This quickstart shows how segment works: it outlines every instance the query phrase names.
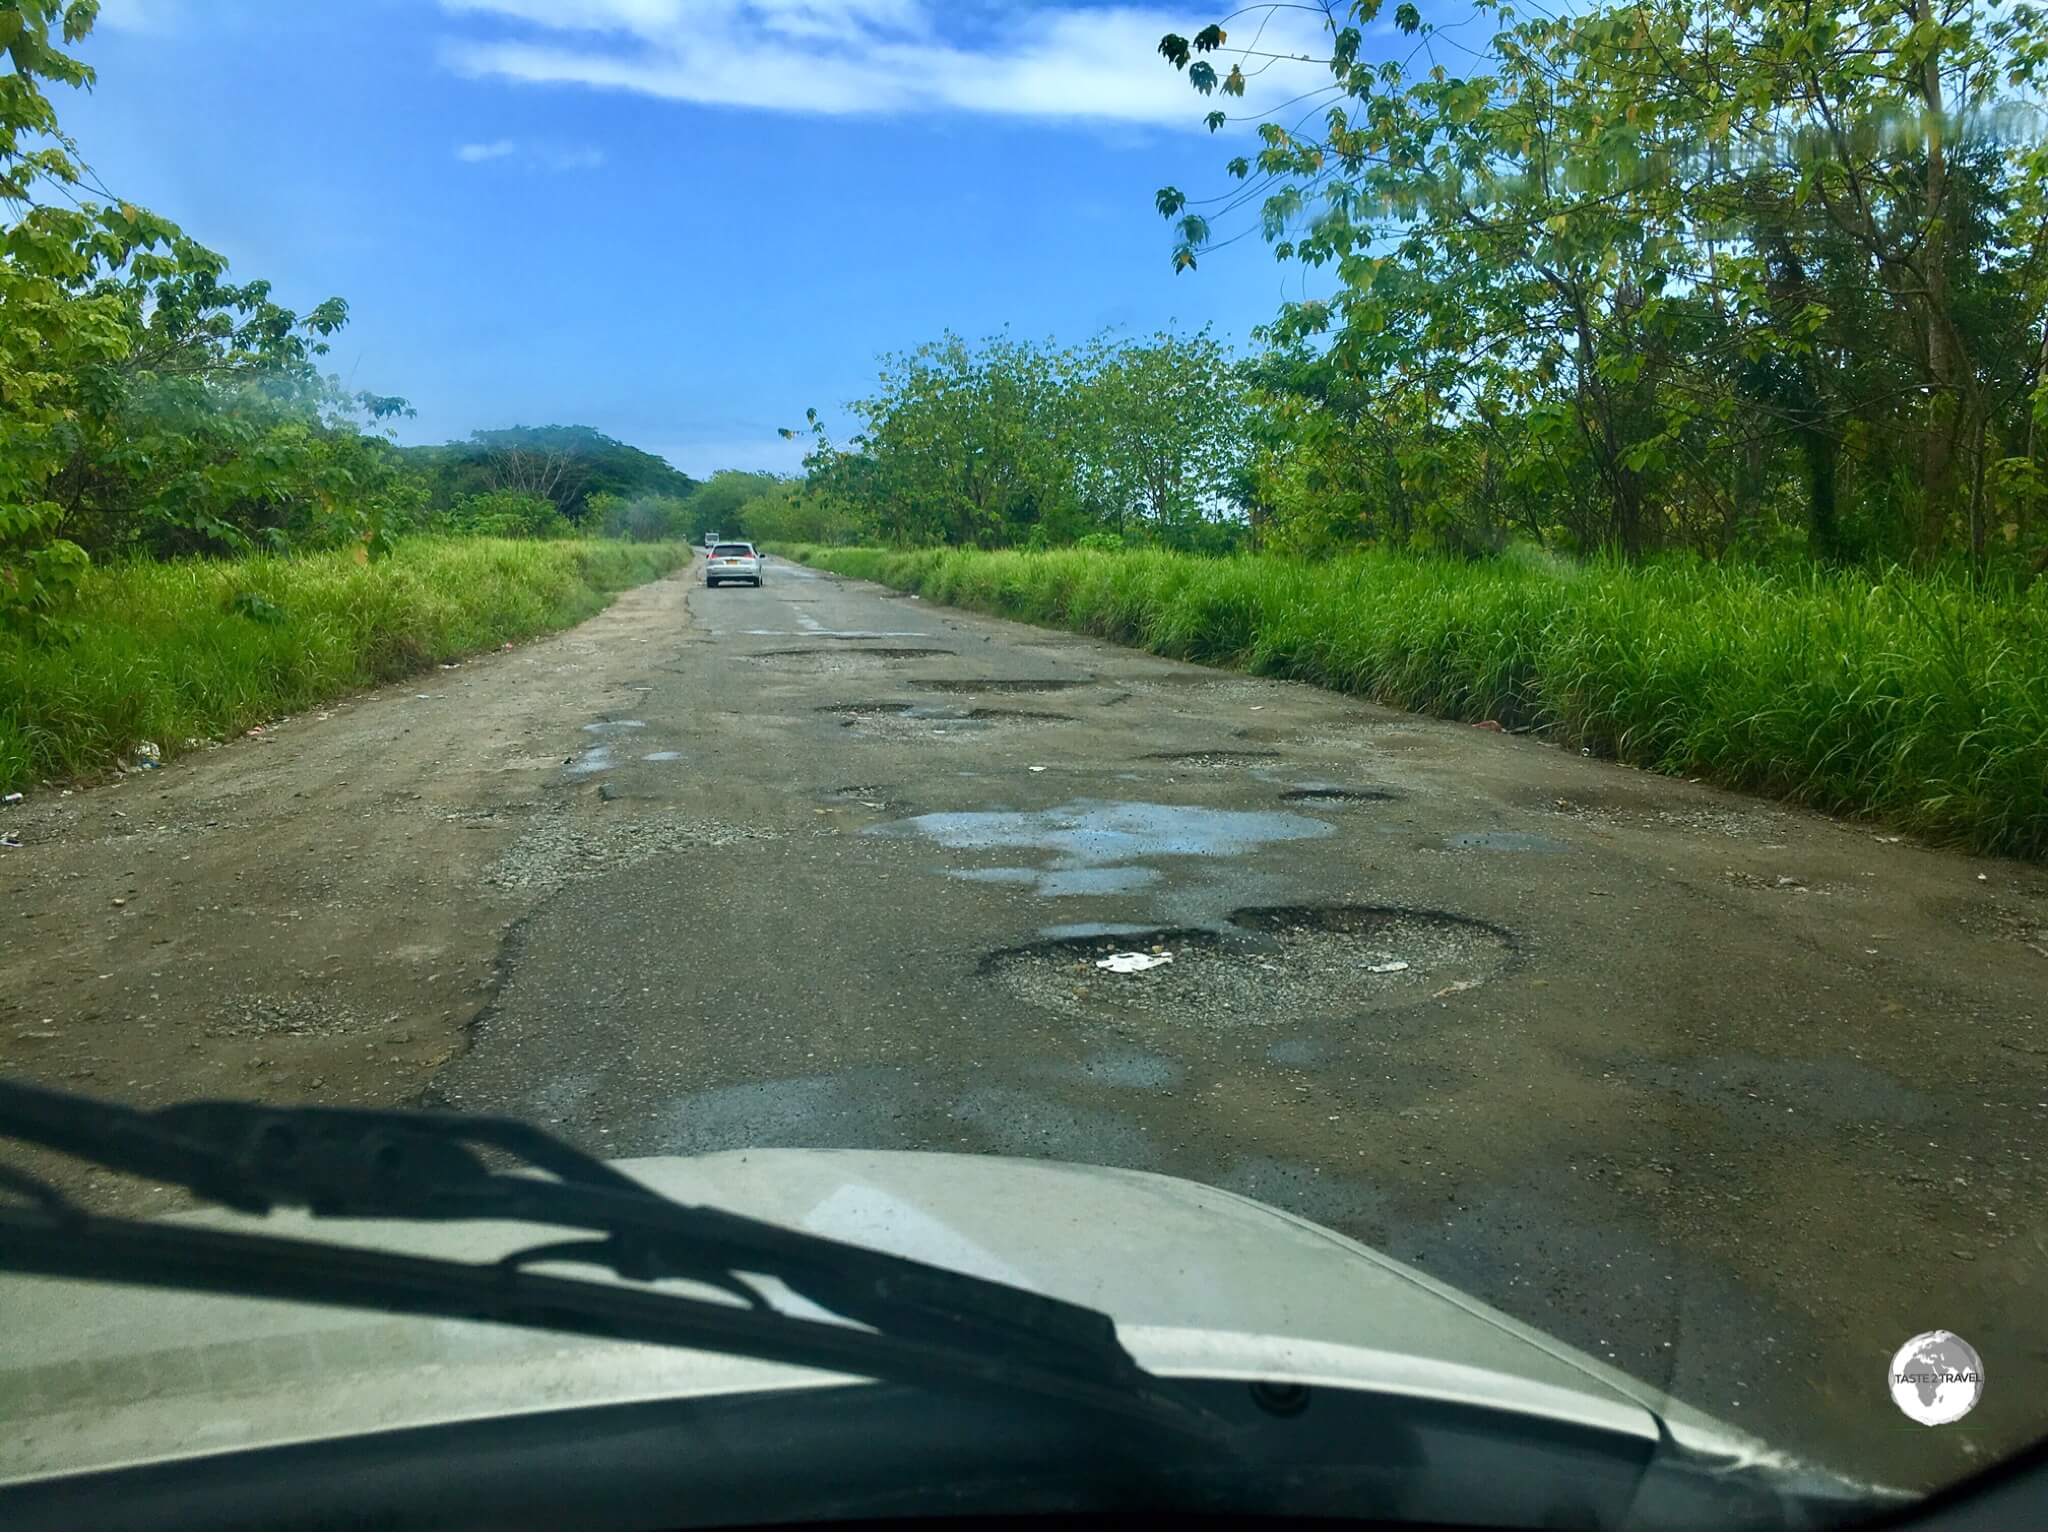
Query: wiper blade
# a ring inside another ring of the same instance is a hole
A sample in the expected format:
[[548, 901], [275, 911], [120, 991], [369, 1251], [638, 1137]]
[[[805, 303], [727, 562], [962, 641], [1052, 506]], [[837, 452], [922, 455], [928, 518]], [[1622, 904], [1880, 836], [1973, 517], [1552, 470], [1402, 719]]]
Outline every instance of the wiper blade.
[[[502, 1220], [577, 1229], [597, 1238], [537, 1244], [486, 1265], [406, 1256], [320, 1242], [93, 1215], [18, 1173], [0, 1180], [32, 1201], [0, 1210], [0, 1268], [440, 1315], [475, 1315], [549, 1329], [706, 1348], [878, 1377], [1026, 1390], [1212, 1437], [1216, 1425], [1133, 1360], [1104, 1313], [1026, 1290], [709, 1207], [678, 1204], [557, 1138], [516, 1120], [456, 1114], [198, 1102], [147, 1110], [0, 1079], [0, 1134], [179, 1187], [246, 1214], [302, 1206], [318, 1217], [429, 1221]], [[592, 1263], [634, 1281], [674, 1278], [709, 1284], [745, 1301], [745, 1306], [527, 1272], [538, 1261]], [[749, 1279], [764, 1277], [865, 1329], [781, 1314]], [[483, 1152], [505, 1156], [529, 1169], [493, 1169]]]

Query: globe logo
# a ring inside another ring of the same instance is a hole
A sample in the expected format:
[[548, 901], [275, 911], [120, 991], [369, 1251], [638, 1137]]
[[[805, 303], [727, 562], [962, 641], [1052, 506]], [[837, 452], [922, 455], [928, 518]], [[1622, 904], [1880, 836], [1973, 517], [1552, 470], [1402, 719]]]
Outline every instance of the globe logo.
[[1899, 1348], [1891, 1360], [1888, 1381], [1891, 1397], [1904, 1414], [1921, 1425], [1934, 1426], [1957, 1422], [1978, 1404], [1983, 1392], [1982, 1364], [1977, 1352], [1960, 1337], [1949, 1331], [1937, 1330], [1916, 1335]]

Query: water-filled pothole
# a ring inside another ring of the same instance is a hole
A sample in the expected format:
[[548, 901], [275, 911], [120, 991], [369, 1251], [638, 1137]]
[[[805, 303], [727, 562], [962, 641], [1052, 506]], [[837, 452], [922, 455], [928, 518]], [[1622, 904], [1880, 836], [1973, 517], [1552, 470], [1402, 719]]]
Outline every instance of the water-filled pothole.
[[1283, 802], [1329, 807], [1342, 807], [1398, 800], [1402, 796], [1392, 790], [1373, 788], [1351, 788], [1314, 786], [1294, 789], [1280, 794]]
[[876, 701], [820, 705], [816, 711], [841, 714], [841, 724], [862, 734], [899, 739], [939, 738], [983, 732], [995, 727], [1025, 727], [1071, 720], [1069, 715], [1028, 710], [991, 707], [962, 708], [955, 704], [916, 704]]
[[1220, 749], [1201, 751], [1155, 752], [1142, 755], [1139, 760], [1191, 767], [1208, 768], [1245, 767], [1263, 765], [1282, 756], [1280, 751], [1259, 749], [1245, 750]]
[[913, 680], [907, 684], [915, 690], [950, 694], [973, 695], [985, 693], [1014, 694], [1046, 693], [1082, 687], [1092, 684], [1088, 679], [1039, 678], [1035, 679], [968, 680], [949, 679], [937, 680]]
[[946, 648], [883, 646], [861, 649], [810, 646], [760, 651], [737, 657], [765, 669], [810, 674], [839, 674], [883, 669], [888, 663], [951, 655], [955, 652]]
[[[1225, 931], [1177, 928], [1054, 939], [989, 954], [980, 972], [1019, 999], [1074, 1019], [1115, 1027], [1260, 1027], [1394, 1009], [1473, 989], [1502, 973], [1514, 955], [1512, 937], [1490, 924], [1442, 912], [1395, 907], [1305, 906], [1246, 909], [1234, 912]], [[1172, 962], [1129, 975], [1097, 968], [1103, 957], [1130, 951], [1172, 955]]]

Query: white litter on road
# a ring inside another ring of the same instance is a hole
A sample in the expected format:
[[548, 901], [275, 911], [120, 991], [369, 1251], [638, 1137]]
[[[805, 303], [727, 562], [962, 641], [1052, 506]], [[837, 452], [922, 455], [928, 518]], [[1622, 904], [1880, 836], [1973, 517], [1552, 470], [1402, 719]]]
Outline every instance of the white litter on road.
[[1096, 967], [1114, 973], [1122, 974], [1139, 973], [1171, 963], [1173, 959], [1173, 953], [1150, 954], [1139, 952], [1117, 953], [1096, 961]]
[[1408, 970], [1410, 966], [1408, 962], [1403, 960], [1391, 960], [1366, 966], [1366, 973], [1383, 974], [1402, 972]]

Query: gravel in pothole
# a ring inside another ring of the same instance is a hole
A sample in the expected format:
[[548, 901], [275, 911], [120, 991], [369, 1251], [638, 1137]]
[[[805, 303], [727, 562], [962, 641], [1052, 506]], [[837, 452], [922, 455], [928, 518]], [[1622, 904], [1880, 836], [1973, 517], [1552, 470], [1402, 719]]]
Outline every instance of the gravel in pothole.
[[[1441, 999], [1476, 988], [1503, 972], [1514, 951], [1508, 935], [1488, 925], [1441, 913], [1372, 907], [1304, 907], [1236, 912], [1231, 931], [1173, 930], [1049, 941], [990, 954], [982, 970], [998, 987], [1031, 1004], [1074, 1019], [1116, 1028], [1198, 1028], [1209, 1030], [1299, 1024], [1305, 1020], [1341, 1018]], [[1097, 967], [1098, 961], [1121, 951], [1173, 955], [1170, 963], [1137, 973], [1117, 974]]]
[[309, 996], [261, 997], [225, 997], [210, 1013], [204, 1031], [209, 1037], [225, 1037], [335, 1036], [361, 1031], [377, 1024], [377, 1020], [333, 1002]]
[[485, 881], [500, 887], [551, 892], [575, 880], [617, 872], [672, 852], [733, 845], [744, 841], [774, 839], [774, 833], [728, 821], [663, 812], [635, 815], [582, 815], [566, 810], [539, 821], [491, 866]]
[[1140, 760], [1185, 767], [1214, 769], [1264, 766], [1276, 761], [1282, 753], [1275, 750], [1234, 750], [1220, 749], [1203, 751], [1158, 752], [1145, 754]]

